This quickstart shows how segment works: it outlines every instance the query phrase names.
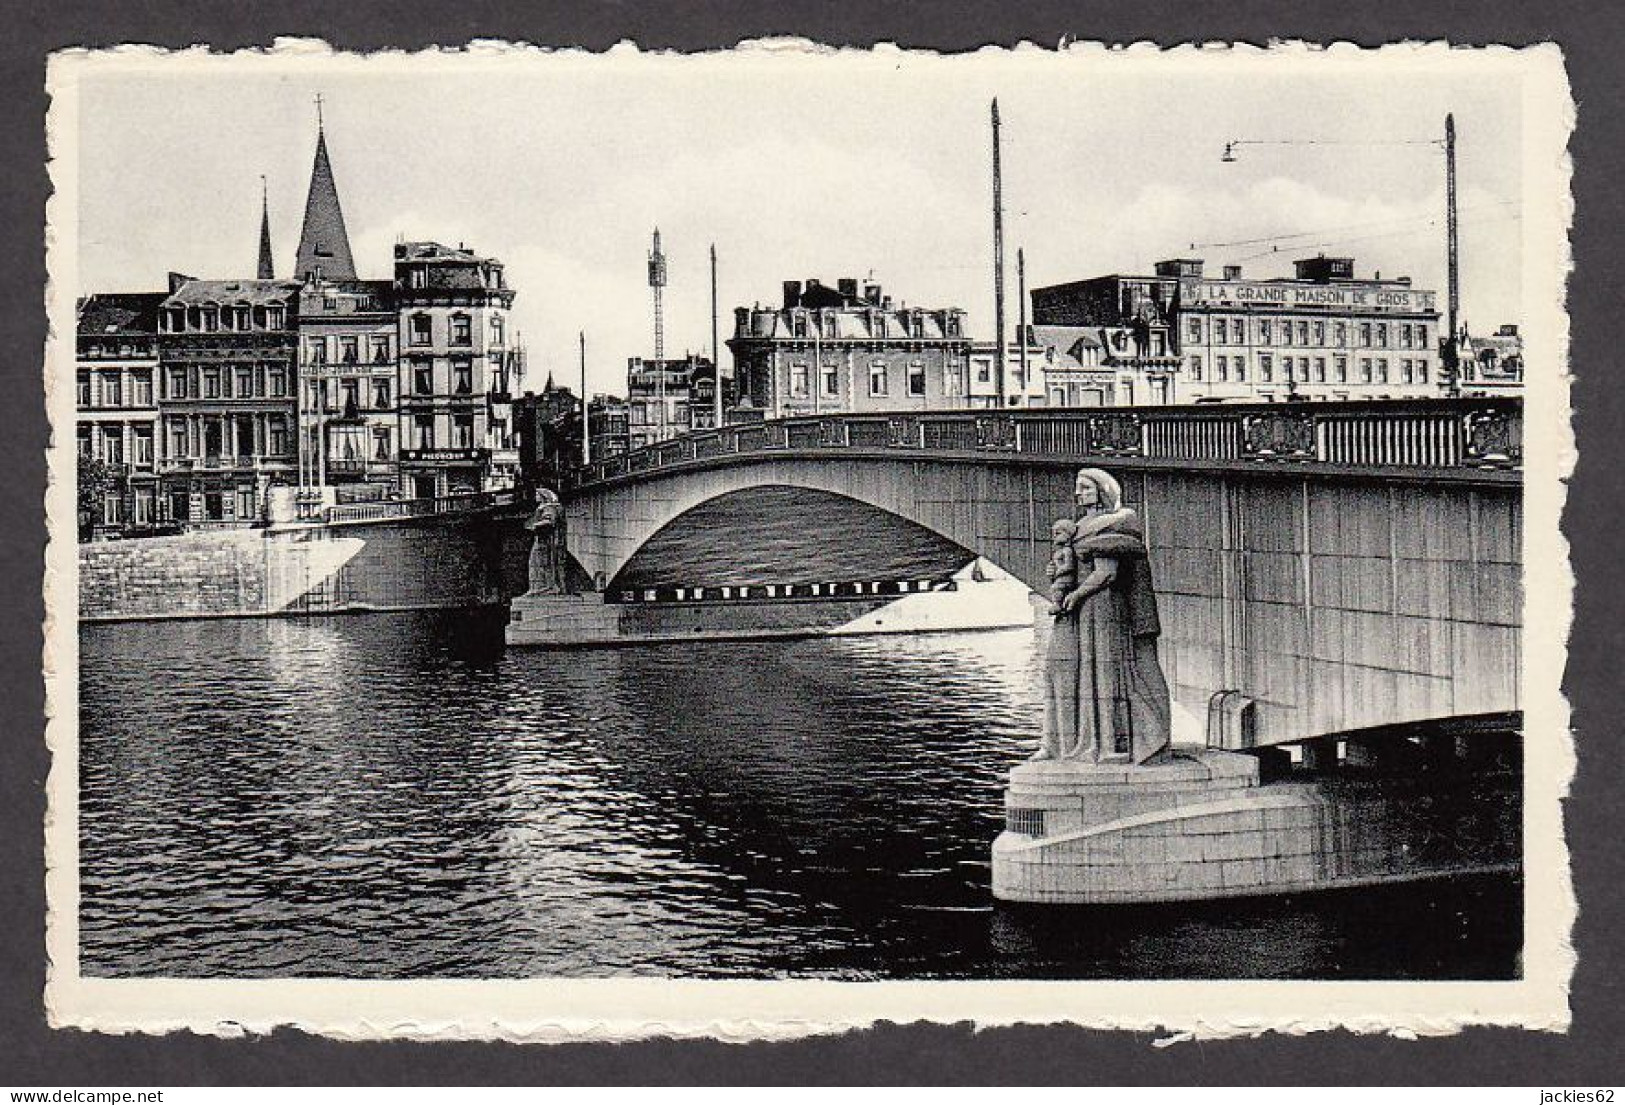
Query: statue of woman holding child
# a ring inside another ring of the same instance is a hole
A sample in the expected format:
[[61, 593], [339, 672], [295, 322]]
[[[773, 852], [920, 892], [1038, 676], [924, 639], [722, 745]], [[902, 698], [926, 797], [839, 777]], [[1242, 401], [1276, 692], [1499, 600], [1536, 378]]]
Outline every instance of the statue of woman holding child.
[[1170, 695], [1157, 653], [1160, 626], [1143, 528], [1137, 512], [1122, 505], [1121, 485], [1105, 471], [1087, 468], [1078, 472], [1074, 492], [1078, 517], [1057, 520], [1052, 529], [1053, 552], [1048, 568], [1054, 627], [1045, 664], [1045, 722], [1042, 743], [1033, 758], [1093, 762], [1125, 752], [1133, 764], [1145, 764], [1166, 755], [1171, 739]]

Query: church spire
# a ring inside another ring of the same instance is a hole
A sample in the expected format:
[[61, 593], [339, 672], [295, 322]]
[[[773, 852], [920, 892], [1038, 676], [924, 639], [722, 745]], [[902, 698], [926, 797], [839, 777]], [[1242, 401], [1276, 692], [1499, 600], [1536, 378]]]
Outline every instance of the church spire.
[[262, 221], [260, 231], [258, 270], [258, 279], [267, 280], [275, 279], [268, 218], [268, 199], [265, 178], [262, 174]]
[[325, 279], [352, 280], [357, 278], [327, 149], [321, 111], [321, 98], [317, 95], [318, 139], [294, 276], [305, 281], [318, 273]]

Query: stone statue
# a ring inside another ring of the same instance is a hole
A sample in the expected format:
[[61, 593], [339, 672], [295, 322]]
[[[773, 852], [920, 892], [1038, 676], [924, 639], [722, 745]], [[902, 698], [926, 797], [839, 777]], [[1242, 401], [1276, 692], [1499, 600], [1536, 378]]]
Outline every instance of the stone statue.
[[1072, 545], [1076, 532], [1076, 522], [1070, 518], [1060, 518], [1052, 524], [1052, 552], [1050, 560], [1046, 566], [1046, 575], [1050, 583], [1050, 596], [1052, 604], [1052, 615], [1058, 613], [1062, 602], [1078, 586], [1077, 557]]
[[550, 489], [538, 488], [535, 493], [537, 506], [525, 525], [533, 534], [534, 540], [528, 563], [528, 592], [532, 594], [560, 594], [564, 592], [561, 533], [563, 520], [563, 508], [558, 495]]
[[1131, 762], [1142, 765], [1165, 756], [1171, 740], [1171, 699], [1157, 653], [1160, 625], [1142, 524], [1136, 512], [1121, 505], [1121, 488], [1113, 477], [1099, 469], [1083, 469], [1077, 475], [1074, 493], [1079, 512], [1070, 542], [1080, 580], [1055, 603], [1055, 624], [1045, 665], [1045, 721], [1043, 738], [1034, 759], [1096, 761], [1125, 750]]

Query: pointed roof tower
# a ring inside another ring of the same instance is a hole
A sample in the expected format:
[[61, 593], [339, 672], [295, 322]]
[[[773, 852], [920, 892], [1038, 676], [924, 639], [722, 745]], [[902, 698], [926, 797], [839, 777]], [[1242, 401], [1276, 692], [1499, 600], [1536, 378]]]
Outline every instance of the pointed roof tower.
[[321, 113], [321, 98], [318, 94], [318, 139], [304, 219], [297, 255], [294, 277], [301, 280], [309, 279], [318, 272], [325, 279], [352, 280], [357, 278], [325, 140], [325, 133]]
[[275, 279], [268, 218], [268, 199], [265, 178], [262, 174], [262, 221], [260, 232], [259, 252], [257, 278], [263, 280]]

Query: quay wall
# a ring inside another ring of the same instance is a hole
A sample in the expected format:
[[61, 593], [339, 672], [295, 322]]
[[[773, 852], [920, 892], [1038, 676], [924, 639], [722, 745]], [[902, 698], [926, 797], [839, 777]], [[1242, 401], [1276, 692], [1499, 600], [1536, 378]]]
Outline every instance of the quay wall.
[[78, 552], [79, 617], [83, 621], [264, 616], [374, 610], [482, 607], [500, 605], [524, 590], [528, 538], [516, 519], [481, 515], [194, 533], [179, 536], [117, 540], [80, 545]]

